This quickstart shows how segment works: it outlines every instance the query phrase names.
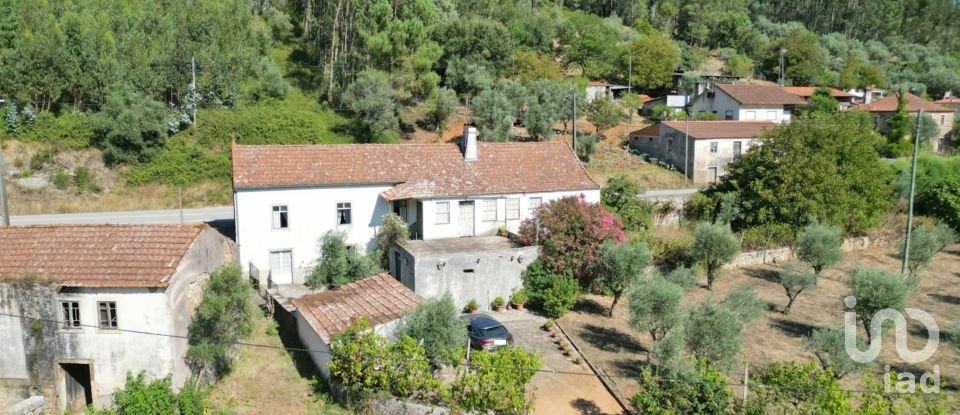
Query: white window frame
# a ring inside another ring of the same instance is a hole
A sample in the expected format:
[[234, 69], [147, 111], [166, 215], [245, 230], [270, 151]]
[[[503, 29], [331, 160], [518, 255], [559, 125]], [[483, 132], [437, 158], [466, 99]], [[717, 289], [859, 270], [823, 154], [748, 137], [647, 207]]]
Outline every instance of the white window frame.
[[[352, 224], [352, 203], [345, 201], [336, 202], [336, 226], [348, 226]], [[347, 212], [347, 220], [345, 223], [341, 223], [341, 212], [344, 208]], [[345, 204], [345, 207], [340, 206]]]
[[520, 220], [520, 198], [506, 198], [506, 220]]
[[483, 221], [486, 222], [496, 221], [498, 218], [498, 206], [497, 199], [485, 199], [483, 202]]
[[542, 205], [543, 201], [543, 197], [530, 197], [528, 200], [528, 214], [532, 217], [537, 209]]
[[450, 224], [450, 202], [435, 202], [435, 211], [434, 213], [435, 219], [434, 223], [439, 225], [442, 224]]
[[[290, 221], [289, 210], [288, 205], [272, 205], [272, 230], [285, 230], [289, 229]], [[286, 224], [284, 224], [284, 216], [285, 218]]]
[[757, 111], [755, 110], [746, 110], [744, 115], [745, 119], [745, 121], [753, 121], [757, 120]]
[[715, 141], [709, 143], [709, 152], [712, 153], [717, 153], [718, 151], [719, 143]]
[[[118, 309], [116, 301], [105, 300], [107, 301], [97, 301], [97, 308], [98, 328], [102, 330], [117, 330], [119, 326]], [[104, 320], [101, 312], [104, 305], [107, 305], [107, 308], [108, 320], [112, 320], [112, 325], [104, 326]], [[110, 319], [111, 310], [110, 309], [109, 304], [113, 304], [112, 311], [112, 319]]]
[[[59, 300], [62, 323], [60, 328], [67, 330], [75, 330], [81, 328], [81, 303], [79, 299], [63, 299]], [[70, 304], [69, 310], [63, 306]]]
[[742, 155], [743, 151], [743, 145], [742, 141], [733, 141], [733, 158], [735, 159], [741, 155]]
[[777, 115], [777, 111], [773, 110], [768, 110], [767, 113], [767, 119], [770, 120], [776, 120], [778, 119]]

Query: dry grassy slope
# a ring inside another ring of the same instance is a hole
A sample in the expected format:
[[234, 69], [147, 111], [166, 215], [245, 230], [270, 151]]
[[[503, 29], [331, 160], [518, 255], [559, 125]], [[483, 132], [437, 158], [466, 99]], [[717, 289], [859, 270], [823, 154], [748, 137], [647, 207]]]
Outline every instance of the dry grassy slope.
[[[760, 298], [770, 304], [771, 309], [758, 321], [749, 324], [746, 328], [741, 359], [755, 367], [771, 361], [816, 361], [803, 344], [803, 336], [818, 327], [842, 327], [844, 310], [842, 300], [848, 293], [845, 279], [848, 272], [858, 266], [878, 267], [899, 272], [900, 263], [897, 249], [893, 247], [848, 253], [839, 266], [825, 270], [815, 291], [801, 294], [788, 316], [779, 311], [787, 301], [783, 289], [774, 279], [778, 265], [753, 266], [726, 270], [711, 292], [703, 288], [693, 290], [686, 295], [684, 301], [688, 306], [711, 296], [721, 298], [729, 291], [742, 285], [755, 287]], [[604, 317], [611, 298], [587, 295], [575, 311], [563, 317], [561, 322], [592, 361], [600, 365], [611, 375], [624, 395], [631, 396], [639, 390], [636, 380], [637, 371], [647, 360], [652, 343], [648, 334], [636, 332], [629, 327], [626, 304], [618, 307], [613, 318]], [[920, 272], [920, 283], [909, 297], [908, 306], [926, 311], [936, 319], [942, 330], [960, 320], [960, 245], [955, 245], [951, 250], [937, 254], [931, 266]], [[956, 385], [960, 384], [960, 351], [942, 341], [936, 354], [928, 361], [912, 366], [904, 364], [896, 354], [894, 337], [891, 330], [883, 339], [883, 351], [874, 370], [882, 370], [884, 364], [918, 373], [932, 370], [933, 365], [939, 365], [942, 379], [955, 402], [958, 398]], [[908, 344], [911, 350], [920, 350], [928, 339], [921, 323], [910, 321]], [[852, 375], [843, 379], [842, 386], [848, 389], [864, 389], [862, 375]], [[742, 381], [742, 366], [730, 380]]]

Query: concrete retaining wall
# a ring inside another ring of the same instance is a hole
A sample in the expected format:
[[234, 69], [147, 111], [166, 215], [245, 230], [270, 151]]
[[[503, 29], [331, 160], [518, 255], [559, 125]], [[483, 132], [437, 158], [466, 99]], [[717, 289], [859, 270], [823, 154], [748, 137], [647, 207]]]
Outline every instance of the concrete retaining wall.
[[[770, 263], [781, 263], [795, 259], [792, 247], [783, 247], [756, 251], [751, 251], [741, 252], [727, 267], [737, 267]], [[850, 238], [843, 241], [841, 248], [844, 252], [849, 252], [868, 249], [872, 247], [884, 247], [889, 246], [892, 242], [885, 239], [879, 239], [871, 240], [870, 236]]]
[[436, 406], [431, 406], [417, 403], [401, 401], [393, 398], [374, 398], [370, 400], [369, 411], [370, 415], [449, 415], [451, 412], [449, 408]]
[[6, 413], [8, 415], [40, 415], [46, 412], [44, 410], [45, 398], [42, 396], [33, 396], [31, 397], [11, 406]]

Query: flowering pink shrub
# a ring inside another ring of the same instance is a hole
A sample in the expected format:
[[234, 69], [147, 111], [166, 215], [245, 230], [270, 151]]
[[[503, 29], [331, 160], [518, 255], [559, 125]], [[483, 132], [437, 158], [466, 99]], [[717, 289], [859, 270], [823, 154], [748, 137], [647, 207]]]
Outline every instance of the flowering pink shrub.
[[[600, 244], [607, 240], [613, 240], [619, 243], [625, 239], [621, 220], [598, 203], [587, 203], [581, 195], [562, 198], [543, 205], [536, 211], [536, 217], [526, 220], [521, 224], [518, 241], [523, 245], [540, 245], [540, 260], [552, 272], [560, 274], [567, 272], [581, 279], [594, 277], [595, 265], [600, 257]], [[539, 220], [539, 236], [537, 231]]]

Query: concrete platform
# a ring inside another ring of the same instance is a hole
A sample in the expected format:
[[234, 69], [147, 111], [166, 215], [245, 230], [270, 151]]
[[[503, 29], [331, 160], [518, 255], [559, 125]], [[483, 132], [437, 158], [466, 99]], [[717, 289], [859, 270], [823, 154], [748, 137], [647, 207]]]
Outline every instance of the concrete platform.
[[498, 251], [520, 247], [505, 237], [495, 236], [476, 236], [474, 237], [469, 237], [423, 240], [411, 240], [402, 244], [407, 251], [416, 256], [426, 256], [465, 253], [487, 252], [492, 251]]

